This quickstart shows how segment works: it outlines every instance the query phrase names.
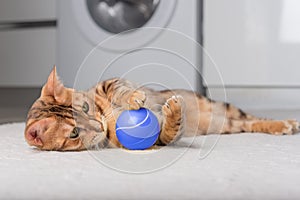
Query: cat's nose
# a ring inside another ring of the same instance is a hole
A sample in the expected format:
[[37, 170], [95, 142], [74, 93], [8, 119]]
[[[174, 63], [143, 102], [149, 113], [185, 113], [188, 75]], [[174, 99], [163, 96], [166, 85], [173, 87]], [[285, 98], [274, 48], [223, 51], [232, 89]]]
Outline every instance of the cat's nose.
[[33, 146], [42, 147], [43, 145], [43, 143], [39, 135], [40, 131], [38, 127], [36, 126], [34, 126], [30, 128], [25, 132], [25, 137], [28, 143]]
[[39, 147], [43, 147], [44, 143], [48, 142], [47, 141], [45, 137], [45, 134], [51, 125], [55, 123], [55, 118], [51, 117], [49, 118], [45, 118], [37, 121], [32, 124], [26, 128], [25, 134], [25, 138], [29, 145]]

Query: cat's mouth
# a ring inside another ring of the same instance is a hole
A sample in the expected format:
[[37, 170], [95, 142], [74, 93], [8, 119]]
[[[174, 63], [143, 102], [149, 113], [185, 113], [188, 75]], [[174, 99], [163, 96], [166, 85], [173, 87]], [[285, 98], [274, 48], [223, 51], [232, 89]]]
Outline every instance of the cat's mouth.
[[35, 129], [34, 130], [34, 126], [33, 128], [29, 129], [30, 130], [25, 133], [25, 137], [27, 141], [29, 144], [29, 145], [33, 146], [42, 147], [43, 145], [43, 143], [41, 139], [38, 134], [39, 134], [39, 130]]
[[25, 131], [25, 138], [28, 144], [32, 146], [35, 146], [40, 148], [43, 147], [44, 143], [43, 144], [42, 136], [43, 132], [48, 131], [46, 130], [50, 127], [48, 126], [56, 121], [55, 120], [54, 118], [47, 118], [40, 120], [38, 124], [36, 122], [28, 126], [28, 127]]
[[90, 141], [85, 142], [85, 145], [86, 149], [95, 149], [104, 148], [106, 145], [107, 139], [104, 132], [100, 132], [102, 133], [98, 133], [91, 138]]

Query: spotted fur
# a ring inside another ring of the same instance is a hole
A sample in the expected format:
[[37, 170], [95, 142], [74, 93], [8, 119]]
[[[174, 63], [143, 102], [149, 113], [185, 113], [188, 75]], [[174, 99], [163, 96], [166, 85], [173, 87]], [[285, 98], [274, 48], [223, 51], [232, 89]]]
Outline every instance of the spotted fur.
[[64, 87], [58, 77], [54, 68], [49, 77], [47, 83], [42, 87], [41, 95], [32, 106], [28, 113], [25, 134], [25, 138], [29, 145], [45, 150], [57, 150], [61, 151], [74, 150], [83, 150], [92, 148], [115, 147], [122, 147], [116, 136], [115, 127], [116, 119], [124, 109], [137, 109], [144, 107], [151, 109], [156, 115], [159, 120], [161, 131], [156, 145], [167, 145], [176, 141], [182, 136], [190, 136], [214, 133], [222, 133], [259, 132], [277, 135], [296, 133], [299, 129], [299, 123], [294, 120], [274, 120], [260, 119], [254, 116], [250, 115], [228, 103], [218, 102], [209, 99], [193, 92], [184, 90], [175, 90], [155, 91], [151, 89], [142, 87], [138, 87], [134, 84], [126, 80], [116, 78], [101, 82], [94, 87], [87, 91], [76, 91], [73, 89]]

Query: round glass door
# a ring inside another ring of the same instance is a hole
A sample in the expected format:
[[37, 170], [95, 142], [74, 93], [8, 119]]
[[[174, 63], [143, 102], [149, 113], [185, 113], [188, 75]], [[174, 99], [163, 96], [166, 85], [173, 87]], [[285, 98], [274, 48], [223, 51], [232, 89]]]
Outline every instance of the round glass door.
[[159, 4], [160, 0], [100, 0], [86, 0], [87, 6], [91, 17], [98, 26], [111, 33], [115, 33], [115, 34], [144, 26], [149, 20], [152, 16]]

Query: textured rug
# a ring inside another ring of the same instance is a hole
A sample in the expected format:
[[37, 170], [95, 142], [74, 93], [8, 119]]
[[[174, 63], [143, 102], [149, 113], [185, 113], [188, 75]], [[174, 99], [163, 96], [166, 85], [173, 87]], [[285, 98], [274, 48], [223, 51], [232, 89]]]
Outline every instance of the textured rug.
[[127, 151], [123, 149], [106, 149], [97, 151], [69, 152], [60, 152], [40, 151], [27, 145], [23, 137], [24, 123], [0, 125], [0, 199], [101, 199], [219, 199], [300, 199], [300, 134], [289, 136], [273, 136], [262, 134], [213, 135], [184, 139], [175, 146], [146, 151]]

